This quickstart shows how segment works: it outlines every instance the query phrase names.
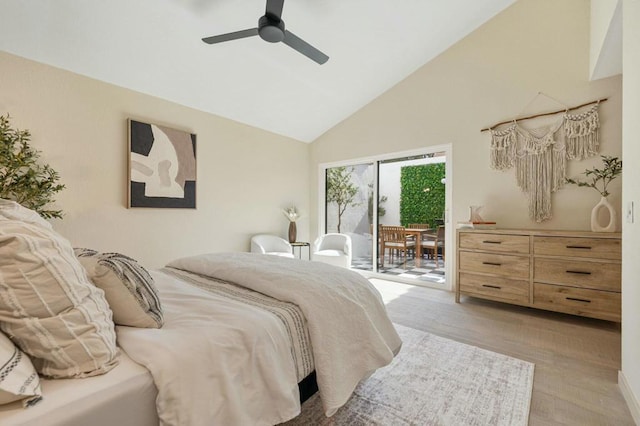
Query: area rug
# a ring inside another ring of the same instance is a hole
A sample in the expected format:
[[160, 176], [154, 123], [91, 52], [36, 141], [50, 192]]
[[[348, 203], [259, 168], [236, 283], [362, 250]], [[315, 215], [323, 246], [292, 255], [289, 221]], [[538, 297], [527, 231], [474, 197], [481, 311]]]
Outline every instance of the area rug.
[[533, 382], [534, 364], [403, 326], [395, 325], [403, 341], [402, 350], [390, 365], [379, 370], [358, 385], [351, 399], [331, 419], [324, 416], [319, 395], [315, 395], [304, 404], [300, 416], [284, 424], [288, 426], [301, 425], [378, 425], [382, 426], [403, 425], [527, 425]]

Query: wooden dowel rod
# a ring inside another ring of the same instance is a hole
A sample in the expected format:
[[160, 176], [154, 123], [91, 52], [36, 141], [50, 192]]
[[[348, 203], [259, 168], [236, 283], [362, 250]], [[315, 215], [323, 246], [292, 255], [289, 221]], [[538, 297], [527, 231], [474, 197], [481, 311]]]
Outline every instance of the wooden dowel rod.
[[503, 121], [496, 124], [490, 127], [481, 129], [481, 132], [488, 131], [500, 125], [510, 123], [514, 121], [519, 121], [531, 119], [539, 117], [557, 114], [565, 111], [578, 109], [586, 106], [607, 101], [608, 98], [601, 99], [589, 102], [576, 106], [566, 109], [562, 109], [555, 111], [544, 113], [537, 114], [509, 120]]

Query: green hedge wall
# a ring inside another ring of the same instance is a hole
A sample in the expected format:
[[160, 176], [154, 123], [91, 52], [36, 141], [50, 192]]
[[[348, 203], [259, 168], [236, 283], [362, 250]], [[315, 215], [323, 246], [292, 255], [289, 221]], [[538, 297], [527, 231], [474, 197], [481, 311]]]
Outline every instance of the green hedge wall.
[[401, 176], [400, 215], [400, 221], [402, 226], [407, 226], [412, 223], [427, 223], [434, 227], [435, 220], [443, 218], [445, 203], [445, 185], [441, 182], [445, 175], [445, 163], [435, 163], [424, 165], [401, 167]]

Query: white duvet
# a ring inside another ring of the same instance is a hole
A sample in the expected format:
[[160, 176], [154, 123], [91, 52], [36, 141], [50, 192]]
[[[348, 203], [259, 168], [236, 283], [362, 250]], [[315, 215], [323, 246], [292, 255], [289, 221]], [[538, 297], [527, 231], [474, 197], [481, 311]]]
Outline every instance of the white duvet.
[[[157, 410], [162, 425], [200, 426], [223, 425], [273, 425], [291, 419], [300, 413], [300, 404], [294, 362], [291, 356], [289, 339], [281, 321], [265, 311], [206, 292], [161, 272], [153, 272], [163, 305], [165, 325], [160, 329], [117, 328], [118, 343], [131, 358], [148, 368], [158, 389]], [[247, 253], [201, 255], [172, 261], [168, 266], [232, 282], [281, 300], [295, 303], [301, 308], [307, 320], [316, 369], [317, 380], [326, 415], [330, 416], [347, 401], [358, 382], [376, 369], [389, 363], [400, 348], [401, 341], [388, 317], [379, 293], [366, 279], [354, 272], [320, 263]]]
[[358, 382], [377, 369], [390, 363], [400, 349], [401, 341], [387, 314], [379, 293], [365, 278], [355, 272], [325, 264], [250, 253], [225, 253], [194, 256], [173, 261], [168, 266], [232, 282], [281, 300], [295, 303], [301, 308], [307, 320], [315, 362], [318, 386], [326, 416], [330, 416], [347, 401]]
[[273, 425], [294, 417], [301, 411], [294, 363], [290, 353], [290, 343], [281, 321], [265, 311], [215, 295], [155, 270], [152, 274], [160, 293], [165, 322], [161, 330], [117, 326], [118, 343], [133, 360], [144, 366], [151, 372], [158, 391], [156, 406], [162, 426], [194, 426]]

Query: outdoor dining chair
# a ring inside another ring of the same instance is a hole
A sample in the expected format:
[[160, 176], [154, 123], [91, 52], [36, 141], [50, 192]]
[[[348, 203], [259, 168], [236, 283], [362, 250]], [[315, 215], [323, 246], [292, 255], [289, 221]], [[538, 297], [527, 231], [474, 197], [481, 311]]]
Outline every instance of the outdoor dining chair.
[[381, 248], [380, 253], [382, 266], [384, 266], [384, 257], [386, 254], [386, 250], [389, 249], [389, 260], [393, 262], [394, 254], [401, 252], [404, 260], [406, 263], [407, 252], [412, 250], [415, 251], [416, 243], [414, 240], [408, 239], [405, 228], [401, 226], [387, 226], [383, 225], [380, 227], [381, 231]]

